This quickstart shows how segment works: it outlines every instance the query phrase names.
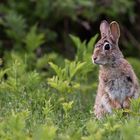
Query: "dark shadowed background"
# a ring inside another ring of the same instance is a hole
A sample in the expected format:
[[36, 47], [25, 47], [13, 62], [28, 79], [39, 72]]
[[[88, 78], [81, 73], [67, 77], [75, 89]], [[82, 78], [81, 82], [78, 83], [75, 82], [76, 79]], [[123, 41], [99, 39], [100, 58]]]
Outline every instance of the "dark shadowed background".
[[121, 49], [126, 56], [130, 56], [140, 58], [140, 41], [139, 37], [140, 33], [140, 1], [138, 0], [133, 1], [133, 0], [85, 0], [54, 0], [56, 1], [48, 0], [12, 0], [1, 0], [0, 3], [0, 53], [2, 58], [5, 51], [13, 50], [24, 51], [26, 52], [28, 50], [27, 45], [25, 39], [30, 31], [34, 30], [33, 32], [41, 33], [43, 37], [41, 42], [33, 49], [36, 53], [39, 58], [47, 52], [55, 51], [59, 53], [68, 58], [73, 58], [76, 50], [74, 48], [69, 36], [69, 34], [73, 34], [80, 37], [83, 40], [89, 40], [93, 36], [99, 32], [99, 27], [101, 20], [105, 19], [109, 21], [116, 20], [120, 24], [121, 30], [121, 37], [119, 42]]

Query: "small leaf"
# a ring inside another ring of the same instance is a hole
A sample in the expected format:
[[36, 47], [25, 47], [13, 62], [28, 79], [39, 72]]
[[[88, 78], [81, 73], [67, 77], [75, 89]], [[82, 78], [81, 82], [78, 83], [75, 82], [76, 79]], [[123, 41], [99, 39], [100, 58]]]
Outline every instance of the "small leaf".
[[26, 45], [28, 51], [33, 51], [39, 47], [43, 42], [44, 44], [44, 34], [42, 33], [37, 33], [37, 28], [38, 27], [35, 26], [31, 27], [31, 28], [29, 32], [26, 36], [24, 41]]
[[92, 53], [92, 51], [93, 49], [98, 36], [98, 34], [97, 34], [91, 38], [87, 45], [88, 50], [87, 48], [88, 52], [88, 53]]

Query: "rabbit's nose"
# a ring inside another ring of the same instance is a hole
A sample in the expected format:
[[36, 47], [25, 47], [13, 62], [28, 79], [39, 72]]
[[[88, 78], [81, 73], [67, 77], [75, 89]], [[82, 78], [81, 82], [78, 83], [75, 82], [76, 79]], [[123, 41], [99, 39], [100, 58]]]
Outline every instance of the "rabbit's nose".
[[93, 57], [94, 61], [98, 58], [97, 57]]

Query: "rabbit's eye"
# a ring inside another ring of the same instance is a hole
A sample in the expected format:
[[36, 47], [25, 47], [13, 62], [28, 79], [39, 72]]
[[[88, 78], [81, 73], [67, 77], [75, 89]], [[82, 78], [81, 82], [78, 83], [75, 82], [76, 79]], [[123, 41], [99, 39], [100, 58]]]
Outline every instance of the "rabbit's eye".
[[105, 43], [104, 48], [104, 50], [110, 50], [110, 45], [107, 43]]

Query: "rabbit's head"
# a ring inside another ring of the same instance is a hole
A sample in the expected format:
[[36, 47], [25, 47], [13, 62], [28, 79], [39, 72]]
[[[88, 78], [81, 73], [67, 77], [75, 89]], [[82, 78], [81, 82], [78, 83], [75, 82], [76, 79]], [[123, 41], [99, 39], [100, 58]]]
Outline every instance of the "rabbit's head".
[[94, 51], [92, 56], [92, 60], [95, 64], [104, 65], [108, 65], [112, 64], [118, 59], [123, 57], [123, 56], [118, 46], [118, 42], [120, 35], [120, 31], [118, 23], [115, 21], [111, 22], [110, 24], [105, 20], [101, 22], [100, 26], [100, 30], [101, 38], [95, 45]]

